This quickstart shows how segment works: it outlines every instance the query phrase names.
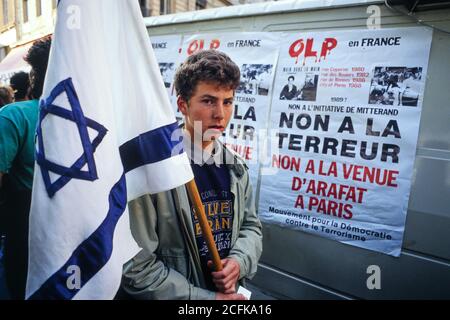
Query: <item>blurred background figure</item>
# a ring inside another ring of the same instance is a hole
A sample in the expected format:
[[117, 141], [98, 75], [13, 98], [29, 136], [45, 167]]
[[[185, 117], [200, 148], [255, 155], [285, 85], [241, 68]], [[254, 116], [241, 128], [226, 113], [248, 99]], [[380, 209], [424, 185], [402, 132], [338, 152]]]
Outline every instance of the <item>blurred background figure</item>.
[[28, 93], [30, 85], [29, 76], [29, 74], [25, 72], [21, 71], [17, 73], [16, 73], [11, 77], [10, 81], [10, 85], [13, 90], [14, 90], [14, 94], [15, 102], [25, 101], [29, 100]]
[[[4, 267], [3, 258], [4, 253], [3, 253], [5, 238], [5, 223], [3, 215], [4, 207], [6, 200], [6, 196], [3, 192], [0, 187], [0, 300], [9, 299], [8, 291], [6, 287], [5, 277], [4, 273], [5, 273]], [[14, 100], [14, 94], [12, 88], [3, 85], [0, 89], [0, 109], [5, 105], [12, 103]], [[1, 155], [3, 158], [3, 154], [0, 154]], [[2, 134], [1, 130], [0, 134]]]
[[6, 105], [11, 103], [14, 102], [14, 93], [12, 88], [8, 86], [1, 86], [0, 89], [0, 108], [1, 108]]
[[22, 301], [25, 297], [25, 292], [28, 263], [28, 226], [34, 170], [35, 150], [35, 134], [38, 121], [39, 101], [43, 88], [51, 44], [51, 38], [47, 37], [34, 42], [24, 59], [31, 66], [30, 77], [30, 88], [27, 95], [31, 100], [12, 103], [0, 109], [0, 190], [4, 195], [5, 200], [0, 209], [0, 217], [4, 234], [4, 269], [9, 298]]

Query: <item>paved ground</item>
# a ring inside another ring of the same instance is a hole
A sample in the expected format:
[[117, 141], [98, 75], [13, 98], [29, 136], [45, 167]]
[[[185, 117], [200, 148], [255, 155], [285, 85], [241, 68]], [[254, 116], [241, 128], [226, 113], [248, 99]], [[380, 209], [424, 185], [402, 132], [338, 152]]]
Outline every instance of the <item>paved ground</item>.
[[[3, 252], [0, 244], [0, 300], [4, 300], [9, 298], [8, 297], [4, 276], [4, 268], [3, 261], [2, 256], [3, 258]], [[251, 283], [247, 283], [247, 289], [251, 291], [252, 293], [251, 300], [276, 300], [276, 298], [269, 295], [260, 290], [259, 288], [252, 284]]]
[[8, 297], [5, 280], [4, 277], [4, 272], [3, 257], [3, 253], [1, 239], [0, 242], [0, 300], [4, 300], [9, 298]]
[[265, 293], [259, 289], [259, 288], [252, 284], [247, 282], [246, 286], [248, 290], [252, 292], [251, 300], [278, 300], [274, 297], [269, 295], [270, 294]]

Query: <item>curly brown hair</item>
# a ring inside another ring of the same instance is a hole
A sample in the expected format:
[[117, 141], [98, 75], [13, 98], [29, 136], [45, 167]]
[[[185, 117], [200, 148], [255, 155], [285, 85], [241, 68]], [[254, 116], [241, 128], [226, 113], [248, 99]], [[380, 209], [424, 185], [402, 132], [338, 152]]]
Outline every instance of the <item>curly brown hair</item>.
[[183, 64], [182, 63], [176, 72], [174, 84], [178, 95], [186, 101], [188, 101], [192, 96], [199, 82], [211, 82], [224, 87], [234, 90], [240, 85], [240, 71], [238, 66], [231, 60], [229, 56], [224, 53], [217, 50], [202, 50], [188, 57]]

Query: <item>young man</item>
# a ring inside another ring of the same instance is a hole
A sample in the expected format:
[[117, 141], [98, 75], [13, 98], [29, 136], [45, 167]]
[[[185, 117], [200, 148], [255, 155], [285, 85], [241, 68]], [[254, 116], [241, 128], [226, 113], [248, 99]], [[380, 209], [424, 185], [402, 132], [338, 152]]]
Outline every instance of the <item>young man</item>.
[[[155, 195], [146, 195], [130, 203], [131, 227], [135, 238], [143, 250], [125, 265], [122, 285], [125, 292], [137, 299], [245, 299], [242, 295], [236, 293], [238, 285], [255, 274], [258, 261], [262, 251], [262, 239], [261, 224], [256, 214], [252, 191], [246, 166], [240, 158], [227, 149], [217, 140], [227, 126], [233, 112], [234, 92], [240, 82], [240, 70], [226, 54], [213, 50], [207, 50], [192, 55], [180, 66], [175, 77], [175, 86], [178, 96], [178, 107], [185, 117], [184, 132], [186, 137], [184, 141], [186, 150], [191, 159], [191, 164], [202, 201], [222, 260], [223, 270], [219, 272], [214, 271], [198, 222], [184, 186]], [[200, 135], [205, 139], [196, 139]]]
[[24, 299], [28, 260], [28, 223], [31, 200], [31, 192], [33, 181], [35, 145], [35, 133], [38, 120], [38, 102], [42, 92], [48, 61], [51, 43], [51, 39], [47, 38], [35, 42], [24, 59], [31, 65], [30, 82], [31, 89], [30, 93], [33, 100], [10, 104], [0, 109], [0, 187], [5, 196], [6, 201], [0, 211], [5, 220], [6, 230], [5, 253], [6, 275], [8, 288], [12, 299]]

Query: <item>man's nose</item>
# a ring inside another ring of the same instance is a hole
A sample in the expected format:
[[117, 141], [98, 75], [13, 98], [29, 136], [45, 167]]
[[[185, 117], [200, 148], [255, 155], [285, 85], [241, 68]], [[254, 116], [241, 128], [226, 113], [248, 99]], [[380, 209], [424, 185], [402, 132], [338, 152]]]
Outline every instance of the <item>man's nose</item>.
[[224, 117], [224, 106], [223, 102], [218, 102], [215, 107], [213, 117], [217, 119], [223, 119]]

